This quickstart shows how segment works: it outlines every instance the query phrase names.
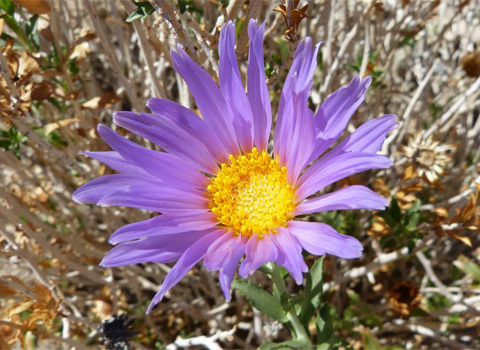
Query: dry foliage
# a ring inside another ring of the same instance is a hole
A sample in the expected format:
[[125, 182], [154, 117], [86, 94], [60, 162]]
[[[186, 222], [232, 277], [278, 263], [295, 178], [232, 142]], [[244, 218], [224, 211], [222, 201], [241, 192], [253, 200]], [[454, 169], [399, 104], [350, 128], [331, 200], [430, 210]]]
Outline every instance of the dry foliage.
[[[277, 106], [280, 92], [298, 42], [307, 35], [322, 43], [310, 103], [315, 110], [324, 98], [357, 74], [374, 78], [365, 102], [350, 121], [349, 133], [368, 119], [390, 113], [397, 114], [400, 126], [388, 136], [382, 151], [395, 162], [392, 168], [348, 178], [338, 185], [362, 183], [391, 199], [391, 205], [384, 213], [332, 212], [311, 218], [327, 222], [342, 232], [357, 236], [366, 248], [362, 258], [354, 261], [326, 258], [324, 300], [329, 303], [336, 333], [357, 349], [384, 349], [479, 348], [480, 294], [480, 226], [479, 185], [480, 155], [479, 0], [398, 1], [378, 0], [245, 1], [150, 0], [155, 12], [128, 23], [124, 20], [139, 8], [131, 1], [0, 0], [13, 5], [14, 16], [0, 9], [0, 133], [0, 348], [10, 349], [16, 343], [53, 347], [98, 348], [102, 342], [100, 327], [102, 319], [125, 312], [134, 321], [134, 348], [176, 349], [193, 345], [211, 348], [246, 349], [259, 346], [264, 340], [285, 341], [289, 333], [282, 326], [256, 311], [239, 294], [226, 304], [215, 275], [199, 267], [191, 271], [148, 316], [145, 309], [170, 267], [162, 264], [146, 264], [109, 269], [97, 266], [109, 247], [107, 237], [120, 226], [148, 218], [152, 214], [135, 209], [99, 207], [73, 203], [70, 195], [80, 184], [113, 171], [78, 152], [109, 150], [95, 130], [98, 123], [112, 126], [112, 113], [117, 110], [146, 111], [145, 101], [153, 96], [171, 99], [195, 110], [195, 104], [186, 86], [172, 68], [169, 51], [178, 43], [213, 76], [218, 68], [217, 50], [220, 25], [231, 19], [237, 21], [237, 57], [244, 76], [248, 39], [246, 28], [249, 17], [266, 22], [265, 53], [267, 78], [273, 106]], [[259, 272], [251, 278], [268, 289], [272, 284]], [[139, 142], [145, 142], [122, 130], [116, 130]]]

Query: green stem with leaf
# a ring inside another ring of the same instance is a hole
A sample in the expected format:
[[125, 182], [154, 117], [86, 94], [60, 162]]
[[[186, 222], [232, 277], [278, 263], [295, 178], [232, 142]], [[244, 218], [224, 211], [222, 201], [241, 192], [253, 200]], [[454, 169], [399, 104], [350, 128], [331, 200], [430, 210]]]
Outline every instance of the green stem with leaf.
[[[313, 348], [310, 338], [302, 324], [297, 316], [293, 307], [287, 312], [287, 317], [295, 333], [297, 339], [307, 342], [306, 343], [308, 347]], [[283, 294], [289, 295], [286, 287], [285, 282], [281, 275], [278, 265], [276, 263], [272, 263], [272, 275], [273, 281], [278, 290], [281, 296]]]

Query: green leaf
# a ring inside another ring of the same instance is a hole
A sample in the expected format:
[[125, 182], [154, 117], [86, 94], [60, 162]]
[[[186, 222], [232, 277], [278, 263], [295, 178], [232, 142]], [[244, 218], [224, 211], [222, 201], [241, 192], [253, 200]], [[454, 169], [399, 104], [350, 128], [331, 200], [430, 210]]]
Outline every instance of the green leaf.
[[274, 69], [268, 62], [265, 62], [265, 75], [268, 77], [270, 77], [273, 72], [273, 68]]
[[47, 135], [44, 128], [36, 128], [35, 131], [50, 143], [54, 146], [58, 148], [62, 148], [68, 146], [68, 141], [64, 139], [62, 135], [56, 130], [55, 130], [51, 132]]
[[307, 324], [311, 318], [314, 314], [320, 302], [322, 293], [323, 283], [323, 268], [324, 256], [315, 262], [310, 271], [307, 275], [306, 280], [306, 284], [303, 296], [302, 301], [301, 311], [299, 316], [300, 320], [303, 324]]
[[407, 213], [412, 213], [419, 212], [420, 210], [421, 205], [421, 201], [418, 199], [417, 199], [412, 206], [408, 209], [407, 208]]
[[363, 333], [363, 345], [365, 350], [377, 350], [382, 349], [382, 348], [378, 342], [372, 334], [368, 332], [364, 332], [366, 333]]
[[345, 348], [343, 349], [349, 350], [353, 349], [348, 343], [347, 341], [338, 335], [332, 335], [328, 340], [322, 343], [318, 344], [317, 345], [316, 350], [326, 350], [337, 349], [340, 347]]
[[332, 319], [331, 319], [328, 305], [324, 304], [319, 313], [316, 320], [317, 334], [317, 343], [319, 344], [328, 341], [332, 336], [334, 332]]
[[235, 22], [235, 37], [238, 38], [239, 38], [240, 34], [242, 31], [245, 24], [245, 18], [241, 18]]
[[197, 7], [195, 3], [195, 0], [179, 0], [177, 1], [180, 11], [181, 14], [185, 13], [186, 11], [193, 12], [203, 12], [202, 8]]
[[410, 253], [414, 250], [416, 245], [416, 241], [414, 239], [410, 238], [407, 239], [407, 244], [408, 252]]
[[4, 20], [7, 25], [18, 37], [19, 41], [21, 45], [27, 48], [31, 51], [36, 51], [35, 47], [24, 32], [21, 27], [17, 22], [14, 16], [15, 8], [14, 3], [10, 0], [0, 0], [0, 19], [4, 19]]
[[38, 23], [39, 15], [33, 15], [25, 24], [25, 29], [27, 36], [27, 37], [32, 44], [36, 47], [37, 51], [38, 51], [40, 43], [40, 40], [38, 34]]
[[8, 27], [14, 32], [15, 32], [20, 40], [21, 44], [32, 50], [34, 50], [35, 49], [29, 46], [29, 41], [25, 34], [13, 16], [7, 13], [3, 13], [5, 14], [0, 15], [0, 18], [3, 18]]
[[268, 263], [263, 264], [260, 268], [257, 269], [260, 271], [268, 275], [272, 275], [272, 268], [270, 264]]
[[478, 282], [479, 281], [480, 281], [480, 266], [471, 261], [463, 257], [462, 256], [459, 260], [461, 265], [462, 270], [467, 274], [472, 276], [473, 280]]
[[402, 215], [401, 210], [396, 199], [392, 195], [391, 206], [391, 214], [396, 223], [401, 222], [402, 218]]
[[318, 345], [317, 344], [316, 350], [330, 350], [330, 348], [331, 348], [329, 343], [323, 343]]
[[429, 315], [426, 311], [421, 308], [418, 307], [411, 310], [410, 315], [410, 317], [427, 317]]
[[5, 151], [11, 150], [18, 159], [20, 159], [20, 144], [24, 144], [28, 138], [27, 136], [21, 134], [15, 126], [11, 126], [7, 131], [0, 130], [0, 147]]
[[307, 344], [306, 341], [302, 340], [291, 340], [286, 342], [278, 343], [269, 342], [265, 342], [257, 349], [264, 350], [284, 350], [297, 349], [301, 349], [306, 348]]
[[416, 228], [418, 224], [420, 218], [420, 214], [421, 213], [417, 212], [408, 217], [408, 222], [407, 226], [406, 226], [409, 231], [414, 231]]
[[387, 208], [386, 210], [377, 214], [379, 216], [383, 218], [389, 226], [389, 227], [394, 228], [396, 225], [395, 219], [392, 217], [390, 208]]
[[142, 19], [153, 13], [156, 9], [147, 1], [141, 2], [137, 2], [133, 1], [133, 2], [137, 7], [136, 11], [131, 14], [126, 20], [126, 22], [131, 22], [138, 19]]
[[234, 280], [232, 284], [232, 288], [237, 290], [248, 299], [253, 306], [260, 311], [272, 318], [280, 322], [285, 323], [289, 321], [279, 301], [259, 286], [250, 281], [246, 280]]
[[14, 3], [10, 0], [0, 0], [0, 9], [1, 9], [7, 13], [8, 15], [13, 16], [15, 8], [15, 7]]

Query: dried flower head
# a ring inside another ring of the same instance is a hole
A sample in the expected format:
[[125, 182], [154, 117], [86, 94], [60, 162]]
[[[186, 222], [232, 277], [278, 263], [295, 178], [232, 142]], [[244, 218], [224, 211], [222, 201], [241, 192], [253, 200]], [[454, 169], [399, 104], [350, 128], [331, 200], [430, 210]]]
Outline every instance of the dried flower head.
[[286, 0], [285, 3], [287, 4], [281, 4], [273, 10], [281, 13], [284, 18], [286, 24], [288, 29], [284, 32], [286, 36], [289, 40], [294, 41], [298, 40], [299, 36], [297, 33], [298, 28], [302, 20], [309, 17], [306, 13], [308, 7], [308, 3], [300, 9], [296, 9], [300, 1], [301, 0]]
[[462, 67], [468, 77], [476, 78], [480, 77], [480, 52], [469, 52], [465, 54], [466, 55], [462, 58], [461, 63]]
[[457, 146], [443, 144], [439, 141], [434, 139], [432, 135], [425, 137], [424, 132], [419, 132], [414, 136], [408, 135], [408, 142], [406, 146], [403, 146], [403, 154], [407, 159], [408, 165], [402, 177], [406, 179], [418, 177], [422, 178], [425, 182], [431, 185], [438, 183], [439, 175], [444, 175], [445, 173], [444, 167], [450, 162], [452, 158], [450, 152], [453, 149]]
[[138, 332], [134, 331], [132, 327], [134, 321], [133, 319], [129, 319], [127, 314], [123, 313], [117, 315], [113, 315], [102, 321], [101, 326], [97, 329], [101, 335], [102, 339], [102, 344], [104, 344], [108, 350], [127, 350], [131, 349], [129, 342], [132, 338], [138, 334]]
[[117, 244], [104, 258], [101, 265], [109, 267], [146, 262], [166, 263], [179, 260], [168, 274], [150, 306], [149, 310], [203, 258], [206, 269], [219, 270], [219, 279], [226, 298], [230, 299], [230, 288], [238, 263], [240, 277], [246, 277], [267, 262], [276, 262], [285, 267], [299, 285], [308, 269], [302, 255], [302, 248], [314, 255], [332, 254], [347, 259], [360, 257], [363, 247], [357, 239], [339, 233], [324, 223], [295, 220], [296, 216], [331, 210], [358, 209], [384, 209], [388, 201], [368, 188], [360, 185], [346, 187], [326, 195], [314, 197], [318, 191], [343, 178], [365, 170], [388, 168], [392, 163], [387, 157], [377, 154], [388, 132], [396, 126], [396, 116], [388, 115], [367, 122], [323, 156], [325, 151], [336, 141], [363, 100], [371, 80], [355, 77], [347, 87], [340, 88], [324, 102], [315, 115], [307, 106], [319, 45], [312, 46], [311, 38], [306, 37], [298, 46], [292, 66], [281, 93], [273, 142], [273, 154], [268, 148], [272, 120], [270, 99], [266, 83], [262, 48], [264, 28], [251, 21], [248, 28], [250, 40], [247, 79], [248, 95], [244, 89], [236, 60], [234, 23], [230, 22], [222, 28], [219, 44], [219, 87], [211, 76], [192, 60], [181, 47], [171, 53], [174, 68], [184, 78], [194, 97], [202, 119], [189, 109], [170, 101], [156, 98], [147, 101], [152, 113], [117, 112], [113, 117], [116, 124], [150, 140], [167, 152], [158, 152], [141, 147], [102, 125], [97, 130], [114, 151], [84, 153], [114, 168], [119, 174], [107, 175], [91, 181], [77, 190], [72, 197], [78, 202], [135, 207], [162, 213], [154, 218], [122, 227], [111, 236], [110, 243]]
[[420, 305], [421, 300], [421, 296], [419, 292], [419, 288], [413, 282], [409, 281], [399, 281], [391, 288], [389, 293], [390, 295], [389, 300], [391, 307], [403, 317], [407, 317], [410, 315], [410, 311], [414, 309]]
[[451, 218], [448, 209], [443, 207], [439, 207], [434, 210], [434, 215], [435, 215], [433, 227], [437, 235], [442, 236], [447, 235], [461, 241], [465, 244], [471, 247], [472, 243], [469, 237], [461, 234], [466, 231], [473, 231], [478, 232], [480, 229], [480, 202], [479, 198], [480, 188], [480, 183], [475, 183], [476, 191], [470, 194], [470, 198], [463, 208], [457, 208], [455, 216]]

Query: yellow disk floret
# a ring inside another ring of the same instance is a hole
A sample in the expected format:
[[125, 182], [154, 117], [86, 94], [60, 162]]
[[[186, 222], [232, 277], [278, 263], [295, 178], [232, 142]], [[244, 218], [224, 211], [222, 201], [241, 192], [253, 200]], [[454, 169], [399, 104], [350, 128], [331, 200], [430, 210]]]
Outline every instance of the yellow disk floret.
[[261, 153], [254, 147], [251, 152], [237, 156], [229, 156], [230, 162], [221, 164], [221, 168], [215, 177], [211, 179], [207, 188], [210, 198], [210, 207], [220, 224], [232, 230], [236, 235], [249, 236], [256, 234], [261, 238], [267, 233], [276, 233], [278, 227], [283, 226], [292, 218], [292, 213], [295, 206], [295, 192], [291, 185], [287, 183], [286, 167], [281, 167], [277, 159], [272, 159], [265, 150]]

